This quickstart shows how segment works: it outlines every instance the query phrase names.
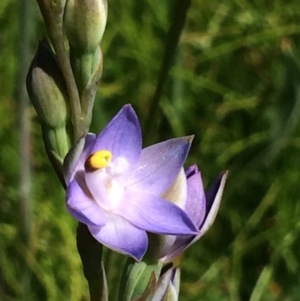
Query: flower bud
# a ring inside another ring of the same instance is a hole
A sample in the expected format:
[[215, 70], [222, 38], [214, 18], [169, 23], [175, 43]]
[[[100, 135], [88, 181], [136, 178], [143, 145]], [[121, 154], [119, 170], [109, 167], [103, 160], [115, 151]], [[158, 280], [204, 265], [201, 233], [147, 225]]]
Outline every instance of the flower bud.
[[[177, 301], [179, 300], [179, 296], [180, 276], [180, 269], [175, 267], [173, 267], [171, 268], [166, 273], [166, 274], [161, 277], [163, 278], [164, 276], [169, 280], [168, 285], [168, 286], [164, 295], [162, 301]], [[154, 297], [152, 301], [156, 301]], [[170, 277], [169, 279], [166, 277]]]
[[[42, 126], [43, 138], [45, 146], [47, 152], [51, 151], [55, 153], [56, 155], [60, 157], [61, 161], [63, 160], [63, 159], [67, 154], [70, 148], [70, 140], [69, 135], [65, 127], [50, 128], [48, 127], [42, 122]], [[62, 166], [62, 161], [61, 163], [61, 168]]]
[[71, 46], [72, 47], [79, 52], [94, 52], [100, 44], [105, 29], [107, 18], [107, 0], [68, 0], [65, 8], [64, 23], [64, 28], [68, 39]]
[[158, 279], [155, 275], [155, 273], [152, 273], [147, 287], [141, 295], [136, 298], [130, 299], [125, 299], [123, 300], [138, 301], [178, 301], [179, 296], [180, 276], [180, 269], [177, 267], [175, 267], [171, 264], [167, 264], [169, 265], [164, 266], [160, 273]]
[[180, 276], [180, 269], [177, 267], [175, 267], [171, 264], [169, 264], [164, 267], [156, 287], [154, 295], [151, 301], [178, 301], [179, 296]]
[[28, 93], [35, 109], [39, 117], [47, 127], [55, 129], [56, 128], [60, 128], [65, 126], [69, 117], [68, 102], [69, 102], [65, 83], [54, 54], [46, 41], [44, 41], [39, 43], [39, 47], [28, 72], [26, 81]]

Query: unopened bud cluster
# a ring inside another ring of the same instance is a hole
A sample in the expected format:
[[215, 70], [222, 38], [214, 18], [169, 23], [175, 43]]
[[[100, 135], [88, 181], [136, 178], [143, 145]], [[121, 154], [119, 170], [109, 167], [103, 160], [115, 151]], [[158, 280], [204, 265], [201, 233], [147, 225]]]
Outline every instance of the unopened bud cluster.
[[[102, 56], [100, 45], [105, 28], [107, 17], [107, 0], [68, 0], [59, 2], [61, 6], [57, 13], [55, 8], [46, 1], [39, 1], [40, 8], [48, 29], [53, 29], [58, 24], [59, 16], [61, 16], [62, 31], [64, 31], [69, 43], [69, 48], [65, 49], [69, 61], [65, 65], [56, 55], [46, 41], [40, 42], [37, 52], [33, 60], [27, 76], [27, 90], [41, 123], [45, 145], [48, 153], [53, 151], [59, 158], [63, 159], [71, 147], [70, 143], [75, 135], [78, 139], [78, 134], [72, 133], [71, 122], [86, 120], [85, 123], [85, 128], [80, 130], [81, 134], [88, 131], [88, 126], [91, 120], [91, 114], [97, 89], [96, 85], [100, 77], [102, 70]], [[72, 102], [76, 101], [74, 98], [70, 99], [70, 81], [63, 69], [67, 65], [71, 66], [70, 71], [76, 83], [76, 87], [72, 86], [71, 89], [78, 91], [79, 97], [77, 108], [77, 115], [72, 110]], [[67, 45], [63, 40], [58, 41], [53, 38], [53, 33], [49, 32], [49, 35], [55, 50], [57, 45]]]

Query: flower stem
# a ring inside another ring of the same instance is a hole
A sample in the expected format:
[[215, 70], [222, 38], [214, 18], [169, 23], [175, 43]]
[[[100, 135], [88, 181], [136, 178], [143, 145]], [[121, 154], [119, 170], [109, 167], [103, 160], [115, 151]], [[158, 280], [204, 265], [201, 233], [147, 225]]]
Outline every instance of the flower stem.
[[93, 238], [88, 229], [86, 225], [79, 223], [77, 230], [77, 247], [82, 261], [84, 274], [88, 282], [90, 294], [90, 301], [108, 301], [108, 289], [107, 285], [106, 276], [102, 259], [102, 254], [103, 246]]

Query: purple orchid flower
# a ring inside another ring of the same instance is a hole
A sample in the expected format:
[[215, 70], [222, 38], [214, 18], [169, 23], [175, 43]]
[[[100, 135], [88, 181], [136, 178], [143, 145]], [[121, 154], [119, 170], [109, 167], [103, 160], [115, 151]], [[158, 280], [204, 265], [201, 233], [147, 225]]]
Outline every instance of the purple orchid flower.
[[176, 205], [164, 199], [163, 195], [174, 182], [182, 168], [190, 148], [192, 137], [186, 137], [168, 140], [143, 149], [140, 126], [136, 114], [130, 105], [125, 105], [121, 110], [110, 122], [99, 135], [88, 134], [77, 143], [67, 156], [64, 162], [64, 175], [67, 188], [66, 199], [68, 212], [79, 221], [87, 225], [90, 232], [96, 240], [109, 248], [121, 253], [131, 256], [137, 260], [141, 260], [147, 249], [148, 245], [147, 232], [168, 235], [198, 235], [198, 230], [187, 213]]
[[[218, 176], [210, 187], [206, 192], [204, 191], [201, 176], [197, 166], [193, 165], [185, 171], [185, 177], [187, 181], [187, 197], [185, 202], [178, 204], [189, 216], [197, 227], [199, 231], [199, 233], [195, 235], [179, 236], [176, 237], [172, 236], [163, 236], [159, 237], [159, 255], [160, 261], [165, 263], [173, 260], [183, 252], [187, 248], [201, 238], [207, 231], [213, 223], [219, 208], [228, 172], [224, 172]], [[173, 190], [176, 189], [176, 184], [179, 180], [179, 176], [172, 186], [166, 194], [168, 199], [172, 200]]]

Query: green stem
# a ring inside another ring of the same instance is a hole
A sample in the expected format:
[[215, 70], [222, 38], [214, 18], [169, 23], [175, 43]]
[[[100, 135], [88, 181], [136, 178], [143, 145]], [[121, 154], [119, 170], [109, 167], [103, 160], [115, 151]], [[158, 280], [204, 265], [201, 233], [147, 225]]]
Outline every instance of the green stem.
[[80, 255], [83, 266], [83, 271], [86, 278], [88, 282], [90, 294], [90, 301], [108, 301], [108, 291], [106, 277], [103, 264], [102, 258], [102, 254], [103, 246], [97, 241], [93, 238], [88, 229], [86, 225], [79, 223], [77, 230], [77, 245], [78, 251]]

